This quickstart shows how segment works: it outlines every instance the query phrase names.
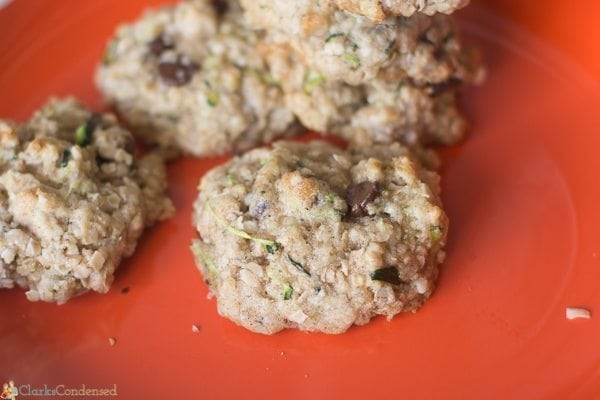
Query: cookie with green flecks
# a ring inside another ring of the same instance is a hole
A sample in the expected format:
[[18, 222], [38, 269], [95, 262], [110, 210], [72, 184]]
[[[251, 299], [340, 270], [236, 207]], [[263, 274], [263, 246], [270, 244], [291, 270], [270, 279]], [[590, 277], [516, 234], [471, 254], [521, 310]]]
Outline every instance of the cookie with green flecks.
[[114, 273], [123, 258], [132, 255], [144, 228], [171, 216], [175, 209], [166, 194], [166, 174], [162, 158], [153, 153], [137, 159], [132, 135], [117, 123], [115, 115], [93, 113], [73, 98], [51, 100], [22, 125], [0, 120], [0, 288], [19, 286], [25, 289], [28, 300], [63, 303], [73, 297], [89, 291], [107, 292], [113, 280]]
[[327, 0], [260, 0], [240, 0], [250, 27], [268, 32], [274, 41], [287, 44], [299, 54], [300, 61], [322, 75], [328, 80], [340, 80], [355, 86], [378, 78], [397, 82], [406, 77], [419, 85], [439, 84], [453, 80], [467, 82], [478, 80], [482, 72], [471, 49], [462, 45], [452, 19], [445, 14], [426, 15], [418, 12], [410, 17], [389, 16], [381, 23], [375, 23], [366, 17], [360, 16], [339, 8], [334, 2]]
[[438, 175], [421, 167], [406, 148], [398, 144], [343, 150], [321, 141], [309, 143], [278, 142], [271, 148], [255, 149], [208, 172], [199, 185], [200, 192], [194, 206], [193, 223], [199, 235], [191, 247], [199, 268], [217, 301], [218, 310], [221, 315], [254, 332], [269, 334], [288, 328], [340, 334], [353, 325], [363, 325], [378, 314], [390, 318], [401, 312], [417, 310], [432, 293], [438, 272], [438, 265], [443, 259], [448, 223], [439, 198]]
[[185, 153], [197, 156], [207, 156], [239, 151], [267, 142], [292, 131], [295, 120], [292, 113], [283, 106], [281, 87], [268, 74], [262, 57], [254, 50], [259, 35], [246, 28], [236, 2], [216, 2], [208, 0], [192, 0], [161, 8], [150, 10], [135, 22], [121, 26], [108, 44], [105, 57], [97, 71], [96, 82], [107, 102], [113, 105], [132, 128], [135, 134], [141, 136], [146, 142], [177, 153]]

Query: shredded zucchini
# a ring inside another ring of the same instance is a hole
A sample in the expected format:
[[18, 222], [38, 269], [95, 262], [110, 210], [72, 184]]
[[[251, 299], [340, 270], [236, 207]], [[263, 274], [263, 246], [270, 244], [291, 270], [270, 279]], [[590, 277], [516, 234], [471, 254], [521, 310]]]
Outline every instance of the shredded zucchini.
[[284, 286], [283, 295], [283, 299], [286, 300], [290, 300], [292, 296], [293, 292], [293, 288], [292, 287], [289, 283], [285, 283]]
[[115, 58], [117, 45], [117, 41], [113, 39], [108, 45], [103, 56], [103, 60], [102, 61], [103, 65], [108, 65], [113, 62]]
[[69, 149], [65, 149], [63, 152], [62, 158], [60, 164], [61, 168], [63, 168], [67, 166], [69, 162], [70, 156], [71, 158], [71, 153]]
[[307, 276], [311, 276], [310, 272], [301, 264], [293, 259], [289, 254], [287, 257], [291, 264], [300, 271], [307, 275]]
[[361, 61], [358, 55], [351, 53], [344, 53], [342, 57], [343, 60], [348, 63], [355, 69], [359, 68], [361, 65]]
[[275, 241], [266, 239], [258, 238], [252, 236], [246, 232], [242, 230], [235, 228], [227, 223], [221, 216], [217, 215], [206, 201], [206, 207], [209, 212], [221, 226], [222, 226], [230, 233], [234, 235], [245, 239], [254, 241], [260, 243], [266, 247], [268, 252], [272, 254], [271, 251], [275, 252], [279, 248], [279, 244]]
[[92, 128], [88, 122], [84, 124], [80, 125], [77, 129], [75, 133], [75, 142], [78, 146], [83, 147], [87, 146], [91, 143], [92, 135]]
[[279, 244], [276, 242], [272, 243], [274, 244], [270, 244], [266, 245], [267, 252], [270, 254], [275, 254], [279, 248]]
[[227, 181], [230, 186], [231, 186], [237, 183], [237, 180], [233, 174], [229, 173], [226, 176]]
[[434, 226], [433, 226], [429, 229], [430, 237], [433, 242], [437, 242], [442, 238], [443, 234], [443, 228], [440, 226], [436, 226], [438, 225]]
[[198, 242], [194, 242], [190, 248], [193, 254], [201, 259], [205, 266], [212, 275], [217, 276], [219, 272], [214, 263], [207, 254], [202, 251], [201, 246]]
[[321, 74], [314, 70], [310, 69], [307, 73], [304, 80], [303, 87], [304, 91], [308, 94], [311, 94], [315, 88], [321, 85], [325, 82], [325, 78]]
[[344, 34], [340, 32], [335, 32], [337, 33], [332, 33], [325, 39], [325, 43], [328, 43], [335, 38], [344, 36]]
[[219, 98], [218, 93], [212, 90], [207, 93], [207, 104], [212, 107], [216, 107], [217, 106], [219, 102]]

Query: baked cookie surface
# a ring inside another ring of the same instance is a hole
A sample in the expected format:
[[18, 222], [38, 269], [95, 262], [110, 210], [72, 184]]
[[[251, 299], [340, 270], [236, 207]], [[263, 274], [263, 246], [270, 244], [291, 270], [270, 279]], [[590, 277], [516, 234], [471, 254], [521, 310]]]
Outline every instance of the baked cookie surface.
[[253, 150], [207, 173], [201, 182], [192, 220], [201, 238], [191, 244], [197, 264], [212, 292], [216, 295], [219, 313], [252, 331], [269, 334], [288, 328], [339, 334], [354, 324], [366, 324], [373, 316], [381, 314], [391, 318], [398, 313], [417, 310], [433, 291], [439, 263], [443, 260], [448, 223], [439, 199], [438, 175], [422, 168], [413, 160], [408, 150], [398, 144], [345, 151], [324, 142], [317, 141], [309, 143], [278, 142], [270, 149]]
[[332, 2], [327, 0], [273, 1], [241, 0], [249, 26], [267, 31], [274, 41], [288, 44], [297, 52], [302, 63], [315, 70], [329, 80], [341, 80], [352, 85], [368, 82], [376, 78], [393, 81], [409, 78], [419, 85], [431, 83], [439, 84], [450, 80], [471, 81], [478, 73], [478, 65], [472, 65], [470, 51], [464, 48], [456, 37], [454, 24], [448, 16], [441, 14], [430, 16], [418, 13], [409, 18], [403, 17], [388, 17], [379, 25], [366, 18], [340, 9]]
[[469, 0], [334, 0], [336, 5], [341, 9], [360, 15], [366, 16], [374, 22], [380, 23], [388, 16], [393, 15], [410, 16], [417, 12], [419, 12], [430, 15], [437, 13], [449, 14], [456, 10], [465, 6], [469, 3]]
[[0, 288], [23, 287], [29, 300], [63, 303], [72, 297], [88, 291], [107, 292], [112, 282], [114, 273], [122, 258], [131, 255], [144, 228], [171, 216], [174, 211], [173, 205], [166, 195], [166, 174], [162, 158], [153, 153], [138, 160], [135, 156], [135, 143], [130, 133], [118, 125], [116, 118], [110, 114], [94, 114], [73, 98], [51, 100], [22, 125], [0, 120]]

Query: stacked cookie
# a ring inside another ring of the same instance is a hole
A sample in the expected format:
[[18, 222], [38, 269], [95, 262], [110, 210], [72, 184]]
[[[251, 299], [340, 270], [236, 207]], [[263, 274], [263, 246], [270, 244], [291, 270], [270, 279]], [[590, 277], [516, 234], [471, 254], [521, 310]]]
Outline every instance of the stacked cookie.
[[[409, 18], [398, 16], [389, 16], [378, 23], [346, 11], [355, 8], [350, 2], [318, 1], [260, 1], [242, 0], [250, 25], [264, 30], [265, 37], [261, 47], [274, 77], [282, 84], [286, 104], [306, 127], [316, 131], [332, 133], [361, 144], [402, 142], [416, 148], [433, 144], [454, 144], [465, 136], [467, 125], [456, 105], [457, 93], [463, 83], [479, 80], [481, 74], [475, 54], [460, 45], [454, 25], [448, 16], [438, 14], [431, 17], [418, 13]], [[389, 7], [388, 12], [404, 7]], [[339, 9], [336, 3], [344, 3], [345, 7]]]
[[259, 36], [244, 26], [240, 8], [234, 3], [214, 3], [208, 0], [195, 0], [148, 12], [135, 23], [122, 26], [109, 44], [102, 64], [97, 73], [97, 84], [107, 99], [147, 143], [160, 146], [171, 154], [185, 153], [197, 156], [205, 156], [241, 151], [293, 132], [294, 116], [285, 106], [279, 85], [271, 79], [264, 59], [255, 51]]
[[157, 144], [171, 153], [181, 152], [201, 156], [241, 151], [297, 132], [297, 121], [309, 130], [336, 135], [359, 145], [402, 142], [422, 154], [429, 144], [454, 144], [464, 137], [468, 125], [456, 105], [457, 95], [463, 84], [480, 80], [481, 71], [475, 54], [461, 46], [450, 17], [440, 14], [429, 16], [416, 11], [449, 11], [465, 3], [457, 0], [368, 2], [336, 1], [223, 1], [193, 0], [147, 13], [135, 23], [121, 27], [108, 46], [104, 61], [98, 70], [97, 83], [106, 98], [149, 144]]

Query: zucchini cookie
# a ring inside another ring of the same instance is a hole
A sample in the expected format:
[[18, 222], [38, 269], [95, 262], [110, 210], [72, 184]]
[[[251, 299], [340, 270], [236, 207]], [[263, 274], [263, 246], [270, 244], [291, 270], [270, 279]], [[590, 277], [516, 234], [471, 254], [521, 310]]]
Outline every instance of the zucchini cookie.
[[283, 106], [281, 89], [269, 78], [263, 59], [255, 52], [256, 34], [243, 25], [242, 14], [236, 2], [215, 2], [207, 0], [195, 0], [148, 12], [136, 22], [119, 28], [114, 39], [109, 43], [103, 63], [98, 68], [96, 82], [108, 102], [113, 104], [127, 122], [146, 142], [197, 156], [206, 156], [241, 150], [270, 141], [286, 133], [295, 121], [292, 113]]
[[408, 78], [393, 82], [377, 79], [361, 85], [353, 86], [341, 81], [329, 80], [318, 72], [303, 65], [295, 56], [288, 46], [265, 42], [260, 48], [268, 61], [272, 77], [280, 82], [285, 94], [284, 99], [286, 105], [306, 128], [319, 132], [330, 133], [362, 146], [378, 143], [384, 144], [399, 141], [414, 149], [433, 145], [450, 145], [461, 141], [467, 133], [468, 124], [458, 107], [457, 100], [461, 87], [460, 82], [450, 82], [442, 85], [434, 84], [418, 86]]
[[271, 334], [286, 328], [340, 334], [354, 324], [361, 325], [380, 313], [390, 319], [399, 312], [417, 310], [432, 293], [438, 272], [438, 264], [443, 261], [448, 222], [440, 203], [438, 175], [419, 166], [412, 158], [408, 150], [399, 144], [342, 150], [322, 141], [306, 143], [276, 142], [272, 149], [257, 149], [212, 170], [201, 180], [193, 220], [200, 237], [191, 246], [198, 266], [217, 301], [218, 313], [255, 332]]
[[419, 85], [432, 83], [439, 84], [452, 80], [471, 81], [477, 78], [480, 69], [471, 62], [471, 50], [462, 46], [458, 39], [451, 18], [442, 14], [431, 16], [416, 14], [411, 17], [389, 17], [379, 25], [366, 18], [338, 9], [331, 1], [323, 0], [314, 1], [304, 0], [297, 1], [285, 0], [280, 1], [266, 0], [241, 0], [250, 25], [257, 29], [265, 29], [274, 41], [288, 44], [297, 51], [302, 62], [329, 80], [342, 80], [354, 86], [378, 78], [395, 82], [407, 77]]
[[387, 16], [394, 15], [410, 16], [417, 12], [421, 12], [430, 15], [437, 13], [449, 14], [456, 10], [465, 6], [469, 3], [469, 0], [335, 0], [335, 4], [341, 9], [360, 15], [366, 16], [375, 23], [381, 23]]
[[17, 285], [27, 289], [26, 295], [29, 300], [63, 303], [72, 297], [88, 291], [107, 292], [113, 280], [113, 275], [122, 258], [131, 255], [144, 228], [171, 216], [175, 209], [165, 194], [166, 175], [162, 159], [154, 153], [136, 160], [134, 140], [130, 133], [118, 125], [116, 118], [110, 114], [94, 114], [73, 98], [51, 100], [22, 126], [0, 120], [0, 288], [11, 288]]

